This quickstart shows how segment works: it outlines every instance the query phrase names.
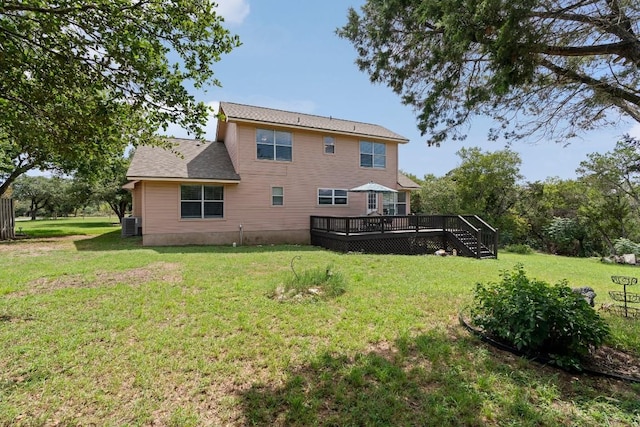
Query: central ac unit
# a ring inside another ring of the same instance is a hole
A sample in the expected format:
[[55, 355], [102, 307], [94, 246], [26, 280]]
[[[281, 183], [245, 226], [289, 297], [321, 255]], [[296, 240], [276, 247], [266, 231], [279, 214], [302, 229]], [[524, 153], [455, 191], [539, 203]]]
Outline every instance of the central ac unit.
[[138, 235], [138, 218], [134, 217], [126, 217], [122, 219], [122, 237], [130, 237]]

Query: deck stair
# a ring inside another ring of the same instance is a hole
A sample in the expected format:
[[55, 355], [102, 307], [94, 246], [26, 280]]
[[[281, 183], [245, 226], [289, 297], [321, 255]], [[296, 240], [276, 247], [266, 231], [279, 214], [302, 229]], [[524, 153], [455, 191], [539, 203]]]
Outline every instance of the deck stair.
[[467, 231], [463, 230], [454, 230], [449, 232], [453, 239], [451, 239], [458, 250], [463, 252], [465, 256], [475, 257], [481, 259], [485, 259], [496, 258], [496, 255], [486, 246], [481, 241], [479, 246], [478, 243], [478, 239], [474, 235]]

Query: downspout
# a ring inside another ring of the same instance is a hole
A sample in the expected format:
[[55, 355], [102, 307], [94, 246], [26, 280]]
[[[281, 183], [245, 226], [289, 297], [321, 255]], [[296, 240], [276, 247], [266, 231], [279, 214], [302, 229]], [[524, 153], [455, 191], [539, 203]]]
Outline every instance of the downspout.
[[243, 244], [243, 226], [241, 223], [239, 226], [239, 238], [240, 246], [244, 245]]

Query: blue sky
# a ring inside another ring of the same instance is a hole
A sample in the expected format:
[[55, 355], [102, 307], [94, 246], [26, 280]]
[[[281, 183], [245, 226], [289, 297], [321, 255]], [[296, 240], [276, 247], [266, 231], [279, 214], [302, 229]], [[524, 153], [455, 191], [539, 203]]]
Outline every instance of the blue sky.
[[[358, 9], [365, 1], [326, 0], [321, 2], [303, 2], [291, 0], [218, 0], [220, 14], [225, 17], [226, 27], [239, 36], [243, 44], [215, 65], [216, 76], [222, 84], [222, 88], [210, 88], [206, 91], [195, 92], [197, 99], [214, 105], [221, 100], [378, 124], [411, 139], [409, 143], [400, 146], [400, 168], [421, 177], [430, 172], [440, 177], [459, 164], [459, 158], [455, 153], [462, 147], [477, 146], [488, 152], [505, 148], [504, 142], [486, 142], [486, 129], [491, 125], [487, 119], [480, 118], [473, 121], [468, 131], [468, 138], [463, 142], [447, 141], [440, 147], [428, 147], [417, 129], [415, 115], [412, 109], [401, 104], [400, 99], [387, 87], [370, 83], [368, 76], [358, 70], [354, 62], [356, 54], [349, 42], [336, 36], [335, 29], [345, 24], [349, 5]], [[548, 177], [574, 178], [576, 168], [588, 153], [611, 151], [618, 137], [625, 133], [640, 137], [640, 125], [629, 122], [614, 128], [589, 133], [565, 146], [552, 142], [518, 142], [510, 145], [522, 158], [521, 172], [527, 181], [543, 180]], [[213, 121], [207, 128], [206, 138], [215, 138], [215, 125]], [[180, 128], [170, 128], [167, 133], [176, 136], [187, 136]]]

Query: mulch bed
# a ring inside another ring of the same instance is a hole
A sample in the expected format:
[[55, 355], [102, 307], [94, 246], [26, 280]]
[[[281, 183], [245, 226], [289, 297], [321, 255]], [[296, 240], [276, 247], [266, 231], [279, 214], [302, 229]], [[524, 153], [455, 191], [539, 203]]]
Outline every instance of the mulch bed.
[[[636, 383], [640, 383], [640, 357], [608, 346], [602, 346], [595, 350], [586, 358], [582, 362], [582, 371], [586, 374], [606, 377]], [[484, 341], [502, 350], [510, 352], [519, 356], [528, 357], [540, 363], [556, 366], [557, 368], [566, 370], [562, 367], [555, 365], [551, 359], [545, 355], [540, 355], [532, 358], [513, 347], [505, 343], [494, 339], [470, 323], [461, 312], [459, 318], [461, 325]], [[571, 373], [576, 374], [573, 370]]]

